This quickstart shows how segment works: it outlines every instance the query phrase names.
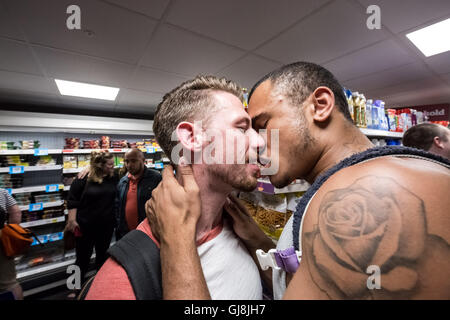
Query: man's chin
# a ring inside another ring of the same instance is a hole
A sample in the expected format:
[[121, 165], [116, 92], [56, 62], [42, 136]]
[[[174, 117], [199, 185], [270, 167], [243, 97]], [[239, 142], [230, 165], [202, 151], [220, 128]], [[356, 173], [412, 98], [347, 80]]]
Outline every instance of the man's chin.
[[287, 178], [286, 177], [282, 177], [279, 174], [275, 175], [269, 176], [270, 181], [272, 185], [273, 185], [277, 188], [283, 188], [290, 184], [291, 181]]

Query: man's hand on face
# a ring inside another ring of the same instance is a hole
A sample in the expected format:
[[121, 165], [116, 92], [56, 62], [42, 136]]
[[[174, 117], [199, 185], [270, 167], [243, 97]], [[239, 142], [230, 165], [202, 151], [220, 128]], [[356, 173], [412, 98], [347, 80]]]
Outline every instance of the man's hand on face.
[[147, 216], [153, 234], [161, 244], [165, 242], [170, 242], [171, 239], [181, 239], [185, 240], [191, 238], [195, 241], [196, 225], [201, 213], [201, 205], [198, 185], [197, 185], [190, 165], [182, 165], [180, 164], [177, 169], [177, 176], [180, 175], [182, 185], [179, 184], [173, 173], [173, 168], [169, 165], [164, 168], [162, 175], [162, 180], [158, 187], [153, 190], [151, 199], [147, 202], [145, 207]]

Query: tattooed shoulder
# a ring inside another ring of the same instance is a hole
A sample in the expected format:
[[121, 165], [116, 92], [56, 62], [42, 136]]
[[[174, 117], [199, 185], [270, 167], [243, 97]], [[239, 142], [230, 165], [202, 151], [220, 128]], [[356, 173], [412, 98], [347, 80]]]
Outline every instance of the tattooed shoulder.
[[448, 299], [450, 294], [450, 244], [439, 236], [428, 233], [426, 209], [423, 199], [398, 183], [393, 178], [376, 176], [366, 176], [355, 180], [349, 187], [328, 191], [323, 195], [311, 223], [302, 236], [302, 246], [306, 259], [310, 276], [314, 284], [330, 298], [335, 299], [398, 299], [421, 298]]

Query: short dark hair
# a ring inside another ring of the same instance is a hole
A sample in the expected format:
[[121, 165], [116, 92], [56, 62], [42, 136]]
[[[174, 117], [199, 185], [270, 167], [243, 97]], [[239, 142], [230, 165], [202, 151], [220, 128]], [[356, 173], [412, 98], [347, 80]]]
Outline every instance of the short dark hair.
[[317, 88], [321, 86], [326, 86], [332, 91], [335, 97], [335, 103], [338, 107], [338, 109], [349, 121], [353, 123], [349, 110], [347, 100], [343, 88], [331, 72], [319, 65], [308, 62], [295, 62], [281, 67], [273, 71], [266, 75], [255, 84], [251, 90], [248, 97], [249, 102], [252, 95], [258, 86], [269, 79], [275, 88], [282, 90], [282, 94], [288, 98], [292, 103], [300, 106], [311, 93]]
[[445, 127], [437, 124], [431, 123], [423, 123], [414, 126], [409, 129], [404, 133], [402, 141], [403, 145], [406, 146], [424, 150], [428, 151], [431, 147], [433, 143], [434, 138], [438, 137], [444, 141], [447, 141], [447, 138], [445, 134]]

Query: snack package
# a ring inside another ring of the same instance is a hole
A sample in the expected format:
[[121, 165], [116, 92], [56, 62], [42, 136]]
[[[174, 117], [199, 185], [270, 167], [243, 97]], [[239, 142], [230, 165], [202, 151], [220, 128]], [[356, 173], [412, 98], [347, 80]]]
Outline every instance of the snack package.
[[274, 240], [278, 240], [284, 227], [293, 212], [287, 209], [287, 197], [283, 194], [272, 195], [259, 192], [245, 193], [241, 192], [239, 197], [243, 202], [258, 225], [264, 232], [268, 236]]
[[78, 168], [82, 168], [86, 167], [90, 165], [90, 160], [91, 156], [89, 155], [78, 155]]
[[77, 157], [72, 155], [64, 155], [63, 158], [63, 168], [66, 169], [70, 169], [77, 168]]

